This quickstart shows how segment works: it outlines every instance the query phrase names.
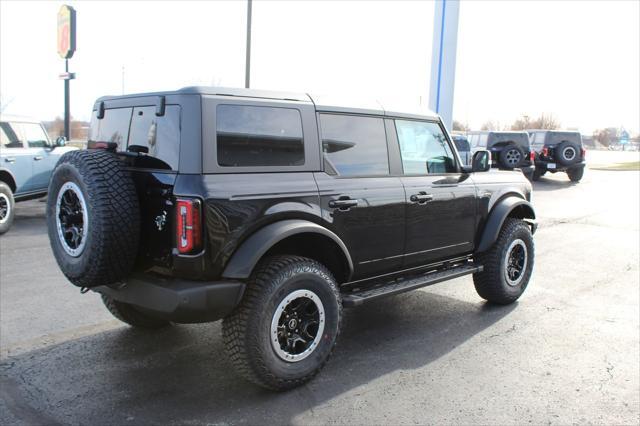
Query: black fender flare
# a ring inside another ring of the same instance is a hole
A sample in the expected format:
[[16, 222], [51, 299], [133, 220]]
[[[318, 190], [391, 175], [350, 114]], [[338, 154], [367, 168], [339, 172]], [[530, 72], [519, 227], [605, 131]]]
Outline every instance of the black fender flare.
[[[0, 181], [2, 181], [9, 185], [12, 191], [15, 193], [17, 189], [17, 182], [12, 172], [8, 169], [0, 167]], [[1, 178], [2, 175], [8, 176], [9, 180], [5, 181], [6, 180]]]
[[521, 198], [514, 196], [508, 196], [497, 203], [490, 212], [487, 220], [476, 252], [483, 252], [487, 250], [494, 244], [498, 237], [500, 231], [507, 217], [509, 217], [514, 210], [518, 209], [518, 213], [516, 217], [527, 220], [531, 225], [533, 234], [537, 227], [535, 212], [531, 203]]
[[240, 246], [233, 254], [227, 263], [223, 272], [222, 276], [226, 278], [235, 279], [244, 279], [248, 278], [256, 265], [263, 255], [272, 247], [279, 242], [290, 236], [302, 233], [316, 233], [327, 237], [334, 241], [340, 248], [348, 264], [350, 277], [353, 273], [353, 262], [346, 246], [342, 240], [333, 232], [315, 223], [306, 220], [294, 219], [277, 221], [260, 229], [243, 242]]

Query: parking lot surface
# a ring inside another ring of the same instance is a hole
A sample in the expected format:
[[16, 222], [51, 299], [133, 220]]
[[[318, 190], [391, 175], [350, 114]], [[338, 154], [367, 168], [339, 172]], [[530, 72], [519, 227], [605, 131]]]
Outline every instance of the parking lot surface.
[[219, 324], [178, 325], [154, 332], [134, 330], [113, 319], [93, 292], [83, 295], [63, 278], [50, 251], [44, 220], [44, 203], [37, 200], [19, 204], [14, 228], [0, 238], [0, 424], [329, 424], [479, 423], [484, 424], [567, 424], [571, 423], [638, 424], [640, 420], [640, 270], [640, 173], [635, 171], [587, 171], [581, 184], [570, 183], [565, 174], [546, 176], [534, 185], [534, 203], [539, 217], [534, 274], [528, 289], [518, 303], [503, 308], [486, 304], [476, 295], [470, 276], [345, 311], [344, 328], [331, 361], [313, 382], [287, 393], [270, 393], [238, 379], [224, 355]]

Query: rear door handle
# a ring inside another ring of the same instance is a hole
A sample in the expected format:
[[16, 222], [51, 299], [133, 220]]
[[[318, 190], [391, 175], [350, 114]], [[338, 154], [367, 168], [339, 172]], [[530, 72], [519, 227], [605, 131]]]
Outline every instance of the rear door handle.
[[344, 198], [346, 199], [330, 200], [328, 204], [330, 208], [336, 208], [343, 211], [348, 211], [351, 207], [355, 207], [359, 204], [357, 199]]
[[422, 191], [420, 193], [411, 195], [410, 197], [410, 201], [414, 203], [422, 204], [426, 204], [427, 202], [432, 201], [434, 197], [430, 194], [426, 194], [426, 192]]
[[15, 163], [15, 158], [13, 157], [8, 157], [4, 159], [5, 162], [10, 163]]
[[32, 158], [36, 161], [39, 161], [43, 159], [45, 157], [41, 156], [36, 156]]

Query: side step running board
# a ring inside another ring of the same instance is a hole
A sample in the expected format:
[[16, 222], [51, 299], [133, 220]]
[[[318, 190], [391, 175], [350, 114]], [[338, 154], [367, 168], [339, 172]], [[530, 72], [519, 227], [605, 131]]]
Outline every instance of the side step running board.
[[343, 294], [342, 298], [343, 306], [348, 307], [357, 306], [369, 301], [406, 292], [423, 287], [482, 271], [484, 267], [471, 264], [459, 266], [442, 271], [437, 271], [402, 279], [395, 280], [390, 282], [361, 290]]

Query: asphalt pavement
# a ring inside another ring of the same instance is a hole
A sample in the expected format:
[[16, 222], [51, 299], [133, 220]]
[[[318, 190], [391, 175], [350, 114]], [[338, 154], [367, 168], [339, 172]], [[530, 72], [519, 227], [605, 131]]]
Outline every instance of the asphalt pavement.
[[333, 356], [323, 371], [310, 384], [286, 393], [268, 392], [237, 378], [224, 355], [219, 324], [179, 325], [152, 332], [131, 329], [111, 317], [94, 293], [82, 294], [61, 275], [49, 247], [44, 218], [44, 203], [37, 200], [18, 204], [15, 226], [0, 238], [0, 424], [132, 424], [425, 424], [640, 424], [640, 173], [636, 171], [587, 171], [581, 183], [572, 184], [564, 174], [546, 176], [534, 185], [534, 203], [539, 217], [534, 274], [526, 292], [517, 303], [503, 308], [487, 304], [476, 295], [470, 276], [390, 298], [345, 311], [344, 328]]

